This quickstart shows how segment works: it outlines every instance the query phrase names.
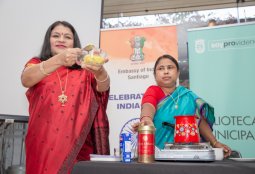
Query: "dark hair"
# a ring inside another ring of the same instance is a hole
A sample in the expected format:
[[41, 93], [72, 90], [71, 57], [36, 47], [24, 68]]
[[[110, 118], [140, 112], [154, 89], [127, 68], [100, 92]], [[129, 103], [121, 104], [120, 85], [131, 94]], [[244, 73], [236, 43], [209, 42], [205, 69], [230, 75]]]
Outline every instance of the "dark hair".
[[215, 24], [218, 22], [214, 19], [209, 19], [208, 24], [212, 23]]
[[178, 71], [179, 71], [179, 65], [176, 59], [170, 55], [166, 54], [167, 55], [163, 55], [158, 58], [155, 63], [154, 68], [154, 76], [156, 73], [156, 68], [160, 61], [160, 60], [164, 59], [168, 59], [172, 61], [176, 66]]
[[[69, 23], [65, 21], [57, 21], [50, 25], [45, 35], [44, 40], [41, 51], [39, 58], [43, 61], [47, 60], [54, 55], [51, 54], [51, 48], [50, 41], [51, 33], [54, 28], [59, 25], [62, 25], [68, 28], [72, 31], [74, 38], [74, 48], [81, 48], [81, 46], [79, 38], [77, 33], [73, 26]], [[79, 65], [75, 64], [70, 68], [75, 69], [79, 69], [80, 67]]]

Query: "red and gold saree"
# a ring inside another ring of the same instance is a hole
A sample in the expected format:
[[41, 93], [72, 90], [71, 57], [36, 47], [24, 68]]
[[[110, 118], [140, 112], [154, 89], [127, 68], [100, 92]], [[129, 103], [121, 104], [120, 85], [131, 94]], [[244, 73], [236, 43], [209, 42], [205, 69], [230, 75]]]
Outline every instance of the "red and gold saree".
[[[26, 174], [58, 174], [66, 174], [70, 172], [75, 162], [82, 160], [89, 160], [89, 153], [105, 154], [109, 154], [109, 143], [108, 139], [109, 131], [109, 125], [106, 113], [107, 101], [108, 103], [109, 90], [105, 92], [96, 92], [96, 83], [93, 74], [83, 69], [79, 70], [68, 70], [68, 78], [66, 82], [66, 88], [65, 93], [68, 97], [68, 100], [63, 107], [58, 100], [58, 97], [61, 93], [60, 82], [64, 85], [67, 74], [67, 67], [60, 67], [58, 70], [60, 81], [59, 80], [56, 71], [46, 77], [34, 86], [28, 89], [26, 94], [29, 102], [29, 118], [28, 131], [26, 137]], [[28, 65], [40, 63], [40, 59], [34, 58], [27, 63]]]

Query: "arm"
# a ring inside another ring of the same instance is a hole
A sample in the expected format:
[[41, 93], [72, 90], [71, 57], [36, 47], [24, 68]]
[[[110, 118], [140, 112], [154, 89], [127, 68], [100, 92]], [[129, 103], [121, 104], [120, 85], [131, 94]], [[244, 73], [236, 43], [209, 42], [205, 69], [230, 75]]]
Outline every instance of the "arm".
[[199, 125], [199, 129], [200, 133], [205, 139], [206, 141], [210, 142], [211, 145], [214, 146], [214, 144], [217, 140], [213, 134], [210, 127], [209, 126], [206, 121], [203, 117], [201, 117], [201, 121]]
[[136, 132], [138, 131], [138, 128], [140, 124], [149, 125], [154, 125], [153, 120], [156, 109], [155, 108], [152, 104], [149, 103], [145, 103], [142, 105], [140, 117], [140, 122], [133, 124], [132, 127], [133, 131]]
[[36, 84], [48, 75], [53, 72], [58, 68], [61, 66], [71, 66], [76, 62], [77, 56], [81, 53], [81, 49], [77, 48], [70, 48], [72, 49], [68, 49], [61, 53], [56, 55], [45, 61], [35, 65], [28, 67], [26, 67], [22, 73], [21, 77], [21, 81], [23, 85], [23, 86], [28, 88], [33, 86]]
[[153, 126], [153, 121], [154, 115], [156, 111], [155, 107], [150, 103], [144, 103], [142, 106], [140, 117], [141, 124], [142, 123], [152, 124]]
[[150, 120], [152, 123], [153, 126], [153, 121], [155, 113], [156, 113], [157, 105], [160, 99], [161, 99], [166, 96], [165, 95], [161, 88], [153, 85], [148, 88], [147, 89], [143, 96], [142, 101], [141, 112], [140, 117], [140, 121], [143, 122], [145, 121], [143, 120]]
[[161, 99], [166, 96], [165, 95], [161, 88], [157, 86], [153, 85], [148, 88], [147, 89], [143, 96], [141, 104], [140, 122], [140, 123], [135, 124], [131, 127], [133, 127], [133, 131], [137, 131], [140, 124], [153, 125], [155, 124], [153, 123], [155, 112], [156, 114], [157, 105], [160, 99]]

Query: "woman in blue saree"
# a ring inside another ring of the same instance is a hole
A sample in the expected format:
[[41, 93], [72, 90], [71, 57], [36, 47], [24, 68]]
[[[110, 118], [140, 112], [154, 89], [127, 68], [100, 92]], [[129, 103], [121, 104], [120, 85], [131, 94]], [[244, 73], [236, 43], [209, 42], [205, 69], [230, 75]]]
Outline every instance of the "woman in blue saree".
[[[231, 150], [227, 145], [223, 144], [216, 139], [212, 132], [212, 127], [215, 121], [214, 112], [213, 108], [207, 103], [200, 98], [194, 93], [190, 90], [182, 86], [176, 86], [176, 82], [180, 74], [178, 62], [177, 63], [176, 59], [169, 55], [164, 55], [158, 58], [154, 66], [154, 75], [157, 85], [153, 85], [148, 88], [145, 93], [142, 100], [142, 106], [140, 119], [142, 124], [154, 125], [156, 129], [155, 136], [155, 143], [158, 148], [163, 149], [165, 143], [174, 143], [174, 128], [163, 123], [175, 125], [175, 116], [182, 115], [197, 115], [199, 119], [198, 120], [198, 124], [199, 132], [202, 138], [201, 141], [211, 142], [212, 147], [223, 148], [225, 157], [230, 156]], [[136, 129], [138, 125], [134, 125], [133, 128]]]

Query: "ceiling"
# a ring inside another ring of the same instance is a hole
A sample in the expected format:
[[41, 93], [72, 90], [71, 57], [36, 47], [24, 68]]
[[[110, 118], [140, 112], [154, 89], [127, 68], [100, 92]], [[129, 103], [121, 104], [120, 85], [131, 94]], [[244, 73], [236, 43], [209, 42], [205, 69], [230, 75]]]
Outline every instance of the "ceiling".
[[129, 16], [146, 15], [160, 13], [165, 13], [182, 12], [187, 11], [206, 10], [224, 8], [233, 7], [237, 7], [237, 1], [239, 2], [238, 5], [239, 7], [246, 6], [255, 6], [255, 0], [103, 0], [103, 18], [110, 18], [124, 16]]

